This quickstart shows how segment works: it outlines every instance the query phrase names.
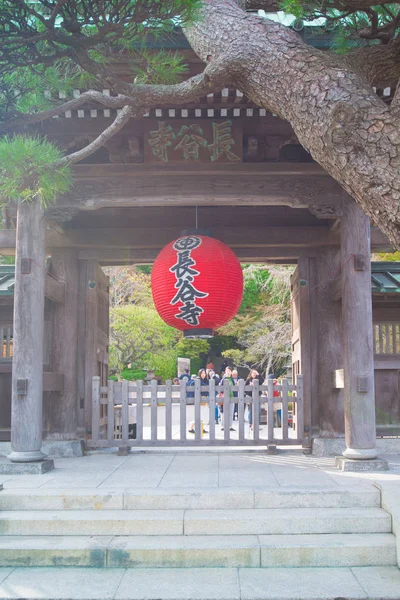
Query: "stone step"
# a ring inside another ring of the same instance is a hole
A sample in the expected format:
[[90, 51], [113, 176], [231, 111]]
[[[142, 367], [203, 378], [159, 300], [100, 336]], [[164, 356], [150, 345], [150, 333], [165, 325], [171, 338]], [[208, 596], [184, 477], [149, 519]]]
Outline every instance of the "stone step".
[[285, 534], [360, 533], [391, 533], [391, 515], [381, 508], [350, 508], [346, 509], [328, 508], [303, 508], [301, 509], [277, 509], [231, 510], [227, 511], [219, 510], [191, 510], [185, 512], [184, 527], [185, 535], [213, 535], [270, 534], [281, 535]]
[[22, 566], [109, 567], [186, 567], [243, 567], [366, 566], [396, 566], [396, 540], [393, 534], [320, 534], [322, 535], [241, 536], [125, 536], [116, 537], [106, 536], [0, 536], [0, 567]]
[[1, 511], [0, 516], [0, 535], [6, 535], [128, 535], [237, 535], [339, 533], [391, 533], [391, 516], [383, 509], [374, 507], [341, 509], [335, 508], [266, 509], [186, 510], [94, 510], [46, 511]]
[[180, 488], [151, 489], [128, 489], [120, 492], [77, 489], [58, 490], [54, 489], [10, 489], [0, 491], [0, 510], [95, 510], [128, 509], [135, 510], [152, 509], [156, 510], [173, 509], [278, 508], [331, 508], [376, 507], [380, 506], [380, 491], [372, 486], [367, 488], [338, 488], [319, 490], [292, 488], [279, 489], [263, 488], [248, 489], [235, 487], [229, 488], [210, 488], [190, 490]]
[[52, 567], [48, 568], [0, 568], [0, 599], [5, 600], [17, 600], [23, 598], [27, 600], [59, 600], [63, 599], [76, 600], [283, 600], [337, 600], [341, 598], [348, 600], [399, 600], [400, 570], [396, 567], [314, 568], [224, 568], [189, 568], [185, 569], [171, 568], [160, 569], [142, 568], [62, 568]]

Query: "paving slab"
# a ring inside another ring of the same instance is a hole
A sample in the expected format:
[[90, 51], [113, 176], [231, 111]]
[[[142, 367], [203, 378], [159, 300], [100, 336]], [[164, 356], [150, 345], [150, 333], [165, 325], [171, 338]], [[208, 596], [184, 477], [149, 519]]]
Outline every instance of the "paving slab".
[[281, 535], [259, 536], [261, 551], [261, 567], [323, 567], [376, 566], [380, 565], [393, 566], [397, 565], [396, 539], [393, 534], [341, 534]]
[[92, 490], [84, 490], [80, 488], [70, 489], [55, 489], [41, 488], [31, 491], [28, 495], [25, 490], [17, 489], [9, 490], [11, 489], [3, 490], [0, 494], [0, 510], [90, 510], [113, 509], [123, 509], [123, 492], [106, 491], [92, 492]]
[[225, 600], [239, 600], [240, 596], [238, 573], [237, 569], [209, 569], [205, 568], [199, 569], [138, 569], [128, 569], [123, 578], [116, 595], [116, 600]]
[[242, 536], [134, 536], [128, 537], [120, 536], [113, 539], [108, 548], [108, 559], [107, 566], [112, 567], [173, 567], [177, 568], [186, 567], [260, 567], [260, 548], [257, 536]]
[[[254, 508], [254, 491], [250, 488], [238, 489], [234, 487], [230, 488], [196, 488], [192, 490], [184, 488], [170, 488], [166, 487], [151, 490], [145, 489], [127, 489], [124, 493], [124, 508], [127, 509], [189, 509], [199, 509], [216, 508], [220, 509], [239, 508]], [[379, 495], [379, 491], [375, 489], [375, 494]]]
[[367, 599], [367, 595], [349, 568], [314, 568], [310, 569], [304, 568], [291, 569], [279, 568], [272, 568], [268, 569], [240, 569], [239, 574], [241, 593], [241, 600], [349, 600]]
[[387, 600], [399, 600], [400, 596], [400, 570], [396, 567], [361, 567], [359, 568], [352, 568], [352, 571], [359, 582], [367, 594], [369, 598]]
[[0, 567], [0, 583], [1, 583], [9, 576], [13, 569], [14, 568]]
[[97, 511], [75, 510], [67, 511], [1, 511], [0, 516], [0, 534], [5, 535], [62, 535], [66, 536], [74, 535], [183, 535], [183, 510], [145, 511], [123, 511], [103, 510]]
[[267, 489], [259, 488], [254, 488], [255, 504], [255, 508], [331, 508], [340, 507], [344, 508], [357, 507], [365, 507], [380, 506], [380, 495], [379, 490], [373, 487], [365, 490], [361, 490], [356, 487], [345, 489], [337, 487], [331, 488], [326, 488], [322, 490], [314, 490], [294, 488]]
[[382, 509], [374, 507], [372, 508], [349, 508], [345, 510], [338, 508], [300, 508], [295, 511], [283, 511], [275, 509], [209, 510], [186, 510], [184, 520], [184, 527], [185, 535], [211, 535], [274, 534], [279, 535], [283, 534], [340, 533], [391, 533], [391, 516]]
[[107, 548], [113, 536], [0, 536], [0, 565], [19, 567], [25, 566], [42, 567], [58, 566], [69, 567], [105, 567], [107, 563]]
[[243, 468], [239, 470], [234, 468], [228, 469], [220, 469], [219, 474], [219, 486], [224, 487], [228, 486], [247, 487], [254, 485], [270, 486], [270, 489], [274, 488], [278, 490], [279, 486], [276, 479], [266, 465], [262, 468], [248, 468], [250, 469]]
[[393, 532], [396, 536], [397, 544], [397, 555], [398, 565], [400, 569], [400, 480], [396, 481], [380, 482], [375, 485], [381, 490], [382, 496], [382, 507], [390, 513], [392, 517], [392, 524]]
[[4, 600], [23, 600], [110, 600], [114, 598], [124, 573], [123, 569], [67, 568], [16, 568], [0, 585], [0, 598]]

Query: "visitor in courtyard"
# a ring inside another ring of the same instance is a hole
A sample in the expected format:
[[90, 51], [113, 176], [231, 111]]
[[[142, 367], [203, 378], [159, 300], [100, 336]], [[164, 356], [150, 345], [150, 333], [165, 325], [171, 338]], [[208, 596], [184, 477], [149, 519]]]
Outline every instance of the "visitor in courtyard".
[[[250, 371], [245, 383], [246, 386], [250, 385], [254, 385], [254, 380], [258, 380], [260, 387], [264, 383], [265, 379], [259, 374], [257, 370], [253, 368]], [[250, 429], [253, 430], [253, 404], [249, 402], [249, 421]], [[245, 396], [252, 397], [252, 393], [247, 391]], [[261, 405], [259, 402], [259, 417], [261, 414]], [[260, 390], [260, 397], [262, 392]]]
[[[232, 376], [234, 380], [235, 384], [235, 386], [238, 386], [240, 378], [236, 369], [232, 369]], [[237, 401], [234, 405], [233, 420], [238, 420], [238, 403]], [[233, 394], [235, 398], [238, 398], [238, 391], [234, 390]]]
[[[209, 379], [207, 374], [206, 369], [203, 368], [198, 371], [198, 375], [196, 376], [200, 379], [201, 385], [201, 387], [208, 386], [209, 384]], [[204, 397], [208, 397], [208, 391], [205, 391], [201, 390], [201, 396]]]
[[174, 377], [173, 381], [173, 385], [180, 385], [180, 378], [178, 377]]
[[185, 367], [183, 375], [182, 373], [179, 378], [181, 381], [184, 380], [188, 383], [191, 380], [190, 371], [187, 367], [186, 369]]
[[[229, 382], [229, 394], [230, 398], [234, 398], [233, 389], [234, 385], [235, 387], [235, 382], [232, 375], [232, 370], [228, 365], [225, 369], [224, 374], [218, 386], [224, 386], [226, 380]], [[230, 431], [234, 431], [236, 430], [232, 427], [233, 419], [234, 403], [230, 401], [228, 415], [224, 409], [223, 414], [221, 431], [222, 429], [223, 431], [225, 426], [229, 426]], [[220, 402], [220, 406], [223, 406], [223, 393], [220, 393], [220, 397], [222, 398], [222, 402]]]
[[[208, 363], [207, 367], [206, 370], [208, 380], [215, 380], [215, 384], [216, 388], [219, 384], [220, 380], [219, 376], [215, 373], [214, 368], [209, 367], [208, 365], [212, 365], [212, 363]], [[217, 402], [215, 405], [215, 423], [219, 425], [220, 415], [220, 410]], [[217, 396], [217, 391], [216, 394]]]

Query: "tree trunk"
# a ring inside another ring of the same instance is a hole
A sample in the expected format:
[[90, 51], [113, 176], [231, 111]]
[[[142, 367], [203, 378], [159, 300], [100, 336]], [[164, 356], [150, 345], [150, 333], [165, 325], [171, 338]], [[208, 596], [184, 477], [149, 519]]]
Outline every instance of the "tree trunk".
[[204, 61], [225, 63], [229, 79], [254, 103], [278, 115], [290, 123], [300, 142], [320, 165], [356, 200], [396, 246], [400, 249], [400, 119], [396, 110], [392, 111], [373, 91], [371, 86], [361, 72], [362, 66], [355, 72], [350, 59], [319, 50], [305, 44], [295, 31], [267, 19], [243, 12], [233, 0], [205, 0], [200, 18], [184, 31], [193, 49]]

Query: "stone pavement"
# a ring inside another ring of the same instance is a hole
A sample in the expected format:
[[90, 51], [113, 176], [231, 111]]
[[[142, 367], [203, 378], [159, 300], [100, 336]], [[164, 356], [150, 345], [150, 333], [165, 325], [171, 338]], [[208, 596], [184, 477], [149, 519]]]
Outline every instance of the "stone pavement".
[[386, 455], [390, 468], [388, 472], [368, 473], [339, 472], [333, 458], [319, 458], [289, 450], [272, 457], [259, 450], [154, 450], [134, 451], [126, 457], [118, 456], [115, 451], [95, 452], [81, 458], [55, 459], [55, 470], [42, 475], [0, 475], [0, 565], [0, 600], [353, 600], [400, 600], [400, 570], [395, 566], [400, 554], [400, 455]]
[[194, 568], [190, 569], [133, 569], [53, 568], [0, 568], [0, 600], [43, 600], [203, 600], [288, 600], [400, 600], [400, 570], [394, 567], [327, 568], [265, 569]]
[[183, 451], [160, 450], [154, 451], [133, 451], [126, 457], [118, 456], [116, 451], [100, 452], [92, 453], [80, 458], [65, 458], [55, 459], [55, 469], [42, 475], [0, 475], [0, 481], [6, 489], [56, 489], [71, 488], [121, 491], [125, 489], [162, 488], [174, 488], [241, 487], [266, 487], [277, 490], [281, 487], [328, 488], [339, 486], [371, 485], [375, 482], [400, 481], [400, 455], [382, 455], [389, 463], [390, 471], [379, 473], [341, 473], [335, 466], [334, 458], [321, 458], [292, 451], [286, 451], [275, 456], [269, 456], [265, 452], [221, 450], [202, 451], [187, 449]]

